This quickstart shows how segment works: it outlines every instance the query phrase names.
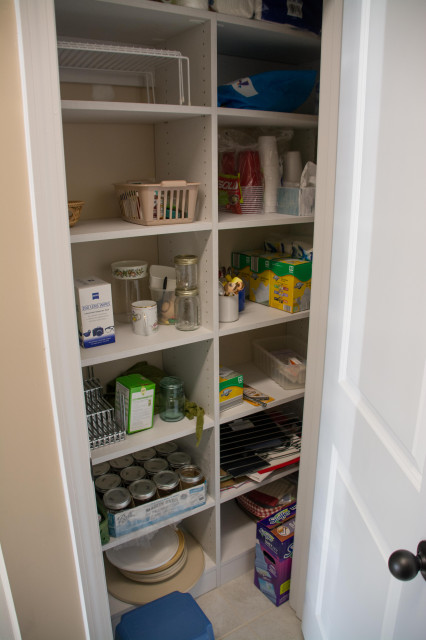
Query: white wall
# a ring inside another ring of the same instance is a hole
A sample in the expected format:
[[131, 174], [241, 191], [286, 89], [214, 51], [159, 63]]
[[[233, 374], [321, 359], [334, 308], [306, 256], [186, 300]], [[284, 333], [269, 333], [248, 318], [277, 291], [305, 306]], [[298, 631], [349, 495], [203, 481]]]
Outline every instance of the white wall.
[[2, 150], [0, 159], [2, 226], [0, 236], [1, 276], [1, 298], [0, 333], [2, 337], [0, 386], [1, 390], [0, 494], [0, 538], [22, 636], [36, 640], [56, 638], [78, 640], [85, 635], [59, 463], [49, 389], [38, 294], [26, 160], [17, 42], [16, 21], [13, 0], [0, 0], [0, 76], [2, 80], [2, 97], [0, 103], [0, 135]]

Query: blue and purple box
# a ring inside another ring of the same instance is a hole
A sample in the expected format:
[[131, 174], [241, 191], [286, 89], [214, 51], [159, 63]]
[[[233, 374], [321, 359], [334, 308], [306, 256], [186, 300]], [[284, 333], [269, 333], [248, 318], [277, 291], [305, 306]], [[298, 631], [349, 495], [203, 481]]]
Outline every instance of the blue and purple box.
[[255, 570], [254, 583], [277, 607], [289, 599], [291, 572], [294, 538], [296, 501], [290, 505], [257, 523], [257, 528], [255, 558]]

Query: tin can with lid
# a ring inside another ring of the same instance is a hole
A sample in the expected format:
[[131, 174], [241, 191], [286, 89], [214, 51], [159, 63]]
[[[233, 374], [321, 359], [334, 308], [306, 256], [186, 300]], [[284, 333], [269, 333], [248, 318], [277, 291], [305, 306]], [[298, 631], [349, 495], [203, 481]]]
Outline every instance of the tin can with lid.
[[119, 488], [112, 489], [106, 492], [103, 497], [103, 501], [105, 506], [110, 513], [118, 513], [126, 509], [133, 507], [133, 501], [132, 497], [130, 493], [127, 488], [121, 487], [117, 487]]
[[156, 457], [156, 450], [152, 447], [141, 450], [132, 453], [134, 459], [137, 464], [143, 466], [145, 462], [155, 457]]
[[177, 451], [178, 447], [177, 443], [173, 441], [168, 442], [156, 445], [155, 448], [158, 457], [162, 457], [166, 458], [172, 453]]
[[120, 472], [120, 476], [122, 480], [123, 486], [127, 487], [133, 482], [142, 479], [146, 477], [146, 472], [144, 468], [138, 465], [132, 465], [134, 466], [127, 467]]
[[166, 459], [162, 458], [153, 458], [144, 463], [144, 468], [149, 478], [151, 478], [157, 473], [164, 470], [168, 469], [168, 464]]
[[191, 459], [190, 455], [185, 452], [181, 451], [176, 451], [167, 456], [167, 460], [170, 468], [174, 470], [179, 468], [183, 466], [191, 465]]
[[159, 414], [161, 419], [168, 422], [174, 422], [184, 419], [185, 399], [183, 381], [173, 376], [168, 376], [161, 379], [159, 387]]
[[146, 503], [156, 499], [156, 486], [152, 480], [145, 478], [134, 482], [128, 487], [129, 491], [132, 495], [135, 506], [139, 506]]
[[200, 468], [194, 465], [187, 465], [178, 469], [178, 474], [180, 481], [182, 489], [190, 488], [204, 483], [205, 480], [204, 475]]
[[107, 491], [121, 486], [121, 479], [119, 475], [112, 473], [108, 473], [110, 474], [105, 474], [96, 478], [95, 483], [95, 487], [99, 494], [105, 494]]
[[107, 462], [103, 462], [92, 466], [92, 475], [94, 479], [95, 479], [110, 472], [110, 464]]
[[198, 287], [198, 257], [195, 255], [178, 255], [174, 257], [174, 262], [176, 273], [176, 289], [194, 289]]
[[175, 293], [176, 297], [175, 304], [176, 328], [183, 331], [195, 330], [199, 328], [201, 323], [201, 307], [198, 289], [188, 289], [184, 290], [176, 289]]
[[133, 465], [134, 461], [133, 455], [129, 454], [127, 455], [121, 456], [114, 459], [110, 460], [110, 464], [112, 472], [120, 473], [121, 470], [125, 468]]
[[178, 492], [180, 489], [179, 477], [175, 472], [170, 470], [165, 470], [167, 471], [162, 471], [156, 474], [153, 478], [155, 484], [157, 489], [157, 494], [159, 498], [165, 497], [174, 493]]
[[131, 323], [132, 319], [132, 311], [131, 306], [133, 302], [143, 299], [142, 280], [147, 277], [148, 267], [148, 262], [140, 260], [127, 260], [125, 261], [115, 262], [111, 264], [112, 280], [112, 294], [114, 318], [118, 322], [127, 323]]

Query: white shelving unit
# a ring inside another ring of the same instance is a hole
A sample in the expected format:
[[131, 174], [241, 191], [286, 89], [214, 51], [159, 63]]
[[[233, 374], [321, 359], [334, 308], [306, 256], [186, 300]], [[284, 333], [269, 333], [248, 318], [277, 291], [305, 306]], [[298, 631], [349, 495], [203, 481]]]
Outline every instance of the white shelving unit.
[[[221, 128], [293, 129], [292, 147], [301, 149], [303, 161], [316, 160], [318, 118], [313, 115], [274, 113], [216, 108], [216, 87], [231, 62], [237, 78], [248, 74], [248, 62], [257, 56], [266, 71], [270, 64], [320, 67], [320, 38], [290, 28], [144, 0], [54, 0], [57, 37], [94, 40], [133, 46], [155, 47], [178, 51], [190, 60], [191, 106], [180, 105], [169, 72], [156, 74], [157, 104], [147, 104], [128, 96], [144, 88], [118, 83], [105, 88], [106, 100], [93, 99], [103, 93], [94, 91], [86, 76], [62, 83], [61, 120], [65, 164], [57, 172], [65, 171], [67, 198], [85, 200], [81, 221], [70, 231], [65, 278], [60, 282], [68, 310], [73, 307], [72, 274], [110, 278], [109, 265], [115, 260], [139, 257], [153, 264], [172, 265], [175, 254], [188, 253], [199, 255], [199, 284], [202, 308], [202, 327], [193, 333], [180, 332], [171, 327], [161, 327], [157, 335], [145, 339], [134, 335], [129, 326], [118, 327], [116, 343], [86, 351], [67, 345], [67, 357], [59, 358], [63, 379], [70, 370], [73, 378], [63, 417], [62, 437], [67, 443], [65, 465], [70, 485], [81, 500], [71, 497], [72, 517], [88, 525], [86, 540], [77, 542], [78, 551], [85, 555], [84, 543], [90, 551], [82, 563], [89, 566], [83, 588], [98, 617], [93, 624], [100, 628], [106, 590], [89, 588], [103, 583], [102, 550], [92, 519], [95, 505], [90, 478], [77, 472], [95, 463], [170, 440], [178, 440], [205, 472], [208, 485], [207, 504], [184, 517], [182, 525], [197, 539], [204, 551], [207, 569], [194, 591], [197, 595], [231, 579], [252, 566], [255, 539], [254, 524], [234, 503], [234, 498], [254, 488], [251, 482], [221, 496], [219, 481], [219, 424], [261, 410], [246, 404], [220, 414], [217, 383], [220, 363], [243, 372], [247, 380], [275, 397], [272, 407], [303, 402], [304, 390], [286, 391], [264, 376], [253, 364], [250, 345], [254, 338], [288, 333], [308, 340], [311, 313], [289, 314], [248, 302], [238, 322], [225, 325], [218, 322], [217, 276], [219, 265], [230, 263], [231, 251], [258, 248], [270, 233], [313, 236], [314, 219], [271, 214], [237, 216], [218, 214], [217, 197], [218, 134]], [[137, 361], [145, 360], [184, 380], [186, 395], [206, 410], [201, 446], [195, 446], [195, 421], [187, 420], [168, 425], [156, 418], [153, 429], [91, 452], [81, 444], [85, 429], [81, 383], [73, 371], [76, 358], [84, 377], [89, 366], [104, 385]], [[195, 223], [146, 228], [121, 221], [112, 183], [139, 178], [184, 179], [200, 183]], [[115, 616], [130, 607], [110, 598], [110, 613]], [[66, 198], [58, 198], [45, 209], [62, 208], [66, 217]], [[50, 61], [50, 78], [54, 78], [58, 68], [49, 51], [41, 50]], [[48, 242], [49, 226], [41, 224], [42, 244]], [[43, 40], [42, 19], [32, 35]], [[274, 473], [266, 482], [289, 473], [294, 467]], [[37, 10], [28, 2], [28, 24], [32, 24], [30, 12]], [[49, 271], [49, 264], [41, 264], [42, 273]], [[54, 225], [52, 235], [63, 233]], [[67, 318], [67, 328], [76, 326]], [[78, 432], [78, 446], [72, 440]]]

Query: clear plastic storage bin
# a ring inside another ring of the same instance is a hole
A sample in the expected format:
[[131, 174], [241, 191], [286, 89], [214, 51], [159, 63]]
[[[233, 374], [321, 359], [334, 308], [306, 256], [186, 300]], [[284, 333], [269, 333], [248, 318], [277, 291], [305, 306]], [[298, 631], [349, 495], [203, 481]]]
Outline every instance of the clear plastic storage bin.
[[266, 374], [282, 387], [288, 389], [303, 388], [305, 384], [306, 372], [306, 356], [307, 346], [306, 342], [290, 336], [279, 336], [253, 340], [253, 355], [255, 364]]

